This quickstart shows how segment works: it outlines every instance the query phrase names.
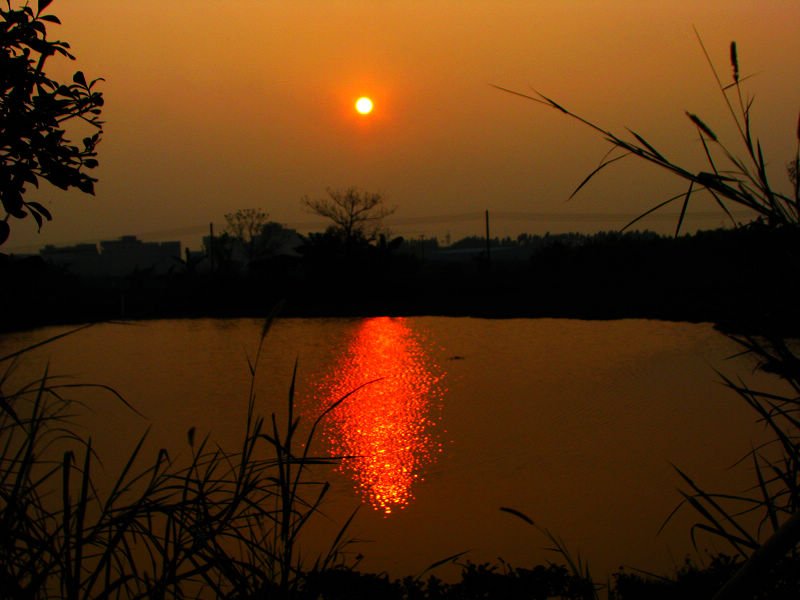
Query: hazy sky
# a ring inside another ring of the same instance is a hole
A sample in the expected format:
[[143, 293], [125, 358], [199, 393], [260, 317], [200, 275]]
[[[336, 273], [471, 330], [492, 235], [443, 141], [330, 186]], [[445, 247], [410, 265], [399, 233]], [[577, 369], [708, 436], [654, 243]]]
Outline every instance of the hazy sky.
[[[795, 152], [800, 88], [800, 1], [730, 0], [217, 0], [55, 0], [48, 11], [60, 16], [63, 26], [50, 26], [50, 37], [69, 41], [78, 60], [50, 64], [51, 75], [81, 69], [90, 77], [104, 77], [105, 119], [96, 198], [47, 188], [30, 195], [49, 206], [55, 218], [37, 234], [34, 220], [15, 221], [5, 251], [31, 251], [46, 243], [75, 243], [135, 234], [145, 239], [181, 239], [195, 249], [210, 221], [221, 227], [225, 212], [260, 206], [273, 220], [303, 229], [323, 230], [325, 224], [301, 210], [302, 196], [322, 197], [327, 187], [355, 186], [383, 193], [398, 210], [390, 224], [394, 232], [408, 236], [482, 234], [481, 213], [491, 211], [493, 234], [618, 228], [631, 215], [683, 189], [683, 184], [633, 162], [622, 162], [567, 203], [570, 192], [599, 162], [607, 148], [599, 137], [556, 111], [494, 89], [491, 83], [527, 92], [535, 88], [597, 123], [620, 132], [628, 125], [671, 156], [703, 169], [697, 134], [683, 111], [698, 112], [715, 131], [734, 140], [726, 111], [694, 32], [697, 27], [723, 78], [729, 79], [729, 41], [737, 40], [742, 73], [753, 76], [745, 85], [755, 95], [754, 124], [777, 178], [784, 183], [785, 164]], [[376, 107], [369, 117], [358, 116], [352, 106], [360, 95], [371, 96]], [[642, 227], [669, 230], [673, 221], [649, 220]], [[724, 221], [714, 216], [703, 223], [714, 227]], [[555, 215], [549, 222], [534, 217], [543, 212]], [[699, 212], [712, 211], [710, 203], [696, 205]], [[598, 222], [598, 212], [612, 215]]]

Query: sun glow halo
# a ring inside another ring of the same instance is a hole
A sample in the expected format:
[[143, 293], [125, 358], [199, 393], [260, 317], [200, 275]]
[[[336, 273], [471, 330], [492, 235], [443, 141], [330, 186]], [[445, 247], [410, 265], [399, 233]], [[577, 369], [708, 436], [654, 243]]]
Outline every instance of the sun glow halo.
[[359, 113], [364, 115], [368, 114], [372, 111], [373, 107], [373, 103], [369, 98], [365, 97], [361, 97], [356, 101], [355, 105], [356, 109]]

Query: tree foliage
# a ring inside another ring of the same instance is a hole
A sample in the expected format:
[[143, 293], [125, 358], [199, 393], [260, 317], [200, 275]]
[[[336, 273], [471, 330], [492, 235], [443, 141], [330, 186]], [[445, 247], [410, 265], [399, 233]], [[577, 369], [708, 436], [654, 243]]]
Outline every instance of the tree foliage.
[[269, 219], [269, 215], [260, 209], [254, 208], [248, 208], [225, 214], [226, 226], [225, 231], [232, 236], [240, 239], [246, 242], [250, 242], [259, 235]]
[[245, 263], [249, 266], [256, 262], [270, 258], [291, 246], [295, 238], [300, 239], [293, 230], [288, 229], [277, 223], [269, 220], [269, 214], [260, 209], [248, 208], [225, 214], [226, 226], [222, 235], [215, 240], [216, 251], [214, 256], [220, 259], [220, 266], [226, 262], [237, 261]]
[[372, 242], [378, 239], [383, 219], [395, 212], [396, 207], [388, 208], [384, 203], [384, 197], [379, 193], [362, 191], [355, 187], [350, 187], [343, 190], [327, 188], [328, 198], [317, 199], [303, 198], [303, 205], [311, 212], [331, 220], [333, 231], [337, 234], [349, 245], [359, 241]]
[[239, 209], [232, 213], [228, 213], [224, 215], [227, 224], [225, 230], [232, 242], [240, 244], [247, 256], [247, 260], [251, 261], [255, 259], [257, 253], [258, 241], [265, 226], [268, 223], [269, 215], [260, 209], [255, 208]]
[[[6, 214], [0, 222], [0, 244], [6, 241], [10, 233], [9, 217], [24, 218], [30, 213], [40, 229], [44, 220], [51, 220], [51, 213], [39, 203], [23, 200], [27, 184], [37, 187], [41, 178], [63, 190], [76, 188], [85, 193], [93, 194], [96, 180], [85, 171], [97, 167], [96, 149], [102, 130], [100, 118], [103, 96], [94, 88], [100, 79], [88, 81], [80, 70], [75, 73], [70, 83], [62, 83], [48, 77], [43, 69], [48, 58], [57, 55], [75, 60], [66, 42], [47, 40], [46, 24], [60, 24], [56, 16], [42, 13], [53, 0], [38, 0], [36, 12], [27, 4], [15, 9], [10, 0], [5, 0], [5, 7], [0, 7], [0, 84], [2, 91], [0, 98], [0, 200]], [[67, 139], [66, 122], [81, 122], [90, 128], [91, 134], [84, 137], [80, 146]]]

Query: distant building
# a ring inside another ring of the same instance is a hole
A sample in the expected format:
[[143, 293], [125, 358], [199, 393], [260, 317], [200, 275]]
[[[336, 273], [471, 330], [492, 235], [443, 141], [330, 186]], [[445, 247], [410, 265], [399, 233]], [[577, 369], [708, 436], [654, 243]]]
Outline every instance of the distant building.
[[175, 267], [181, 258], [181, 243], [177, 241], [161, 242], [142, 242], [134, 236], [123, 236], [117, 240], [105, 241], [100, 242], [101, 258], [106, 275], [125, 275], [134, 271], [152, 270], [153, 273], [164, 273]]
[[74, 246], [56, 247], [50, 244], [40, 251], [42, 258], [53, 264], [61, 266], [78, 275], [91, 276], [124, 276], [136, 271], [149, 270], [156, 274], [165, 273], [176, 266], [181, 257], [181, 243], [177, 241], [161, 242], [144, 242], [131, 235], [114, 240], [100, 241], [99, 248], [94, 244], [79, 244]]
[[100, 253], [96, 244], [83, 243], [72, 246], [57, 247], [51, 244], [46, 246], [40, 250], [40, 255], [45, 261], [66, 269], [76, 274], [85, 275], [99, 275], [101, 272]]

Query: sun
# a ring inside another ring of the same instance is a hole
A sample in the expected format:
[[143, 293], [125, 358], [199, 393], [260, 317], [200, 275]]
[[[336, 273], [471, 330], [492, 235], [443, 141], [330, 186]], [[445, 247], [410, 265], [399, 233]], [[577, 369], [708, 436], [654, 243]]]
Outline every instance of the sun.
[[356, 101], [355, 105], [357, 112], [364, 115], [368, 114], [372, 111], [373, 107], [373, 103], [369, 98], [365, 97], [361, 97]]

